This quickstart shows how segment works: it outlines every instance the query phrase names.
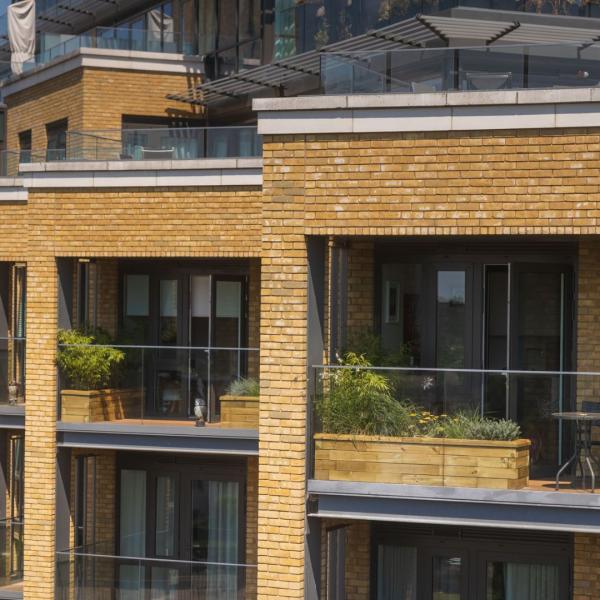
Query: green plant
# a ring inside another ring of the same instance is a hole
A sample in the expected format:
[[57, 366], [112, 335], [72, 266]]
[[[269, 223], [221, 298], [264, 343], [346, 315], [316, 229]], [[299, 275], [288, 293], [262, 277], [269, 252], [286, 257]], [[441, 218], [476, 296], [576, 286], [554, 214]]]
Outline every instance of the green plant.
[[234, 396], [250, 396], [255, 397], [259, 396], [260, 390], [259, 380], [252, 378], [240, 378], [240, 379], [233, 381], [228, 388], [228, 394]]
[[106, 345], [100, 345], [108, 342], [108, 337], [103, 331], [93, 336], [78, 330], [60, 330], [58, 334], [58, 347], [57, 364], [61, 372], [73, 388], [83, 390], [97, 390], [102, 389], [110, 385], [125, 359], [125, 353], [119, 349]]
[[340, 366], [349, 368], [332, 369], [325, 372], [323, 379], [324, 394], [316, 402], [316, 410], [325, 432], [358, 435], [400, 435], [406, 430], [409, 420], [409, 407], [394, 399], [389, 381], [386, 376], [370, 369], [371, 365], [364, 355], [348, 352], [340, 362]]
[[373, 332], [372, 328], [363, 328], [350, 331], [346, 345], [346, 349], [342, 352], [344, 357], [350, 352], [360, 356], [362, 355], [371, 365], [384, 366], [412, 366], [414, 355], [413, 349], [409, 343], [403, 344], [393, 351], [391, 351], [384, 347], [380, 336]]
[[369, 361], [364, 355], [348, 352], [339, 361], [341, 367], [328, 370], [323, 375], [323, 393], [317, 400], [315, 408], [324, 433], [355, 435], [381, 435], [388, 436], [511, 441], [519, 438], [521, 434], [520, 426], [509, 420], [496, 420], [483, 417], [476, 412], [461, 412], [451, 416], [445, 414], [436, 415], [406, 400], [397, 400], [394, 396], [394, 379], [379, 371], [373, 370]]
[[503, 419], [499, 420], [483, 417], [475, 412], [473, 413], [459, 413], [450, 417], [446, 417], [441, 425], [444, 437], [452, 439], [492, 440], [505, 441], [511, 441], [521, 438], [521, 430], [518, 424], [510, 420]]

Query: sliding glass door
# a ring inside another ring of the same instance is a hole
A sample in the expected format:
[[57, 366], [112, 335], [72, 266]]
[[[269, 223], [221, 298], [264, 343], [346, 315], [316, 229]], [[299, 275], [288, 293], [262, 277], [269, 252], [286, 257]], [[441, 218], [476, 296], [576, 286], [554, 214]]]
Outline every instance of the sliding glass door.
[[[513, 419], [520, 424], [524, 435], [532, 440], [532, 466], [535, 476], [554, 472], [567, 451], [567, 432], [561, 432], [551, 413], [569, 408], [573, 394], [562, 375], [506, 374], [507, 370], [560, 372], [571, 368], [573, 313], [573, 269], [571, 265], [552, 261], [550, 256], [541, 256], [537, 262], [508, 254], [473, 256], [448, 255], [442, 258], [422, 252], [417, 263], [385, 263], [381, 265], [381, 339], [386, 351], [409, 357], [408, 366], [432, 368], [430, 388], [424, 401], [430, 403], [426, 408], [438, 413], [478, 410], [489, 417]], [[476, 372], [481, 369], [499, 372], [484, 374]]]
[[247, 324], [246, 275], [222, 275], [194, 269], [176, 268], [168, 265], [136, 266], [124, 268], [123, 279], [123, 309], [121, 325], [121, 337], [147, 347], [144, 351], [144, 360], [146, 399], [146, 414], [159, 418], [188, 418], [194, 416], [194, 405], [198, 402], [208, 407], [209, 417], [219, 414], [219, 398], [226, 390], [231, 382], [244, 374], [246, 366], [246, 354], [240, 350], [246, 343]]
[[242, 468], [236, 465], [203, 467], [189, 464], [163, 464], [134, 469], [135, 462], [130, 461], [126, 468], [120, 469], [120, 555], [148, 559], [121, 565], [119, 575], [119, 598], [126, 600], [141, 585], [148, 600], [238, 600], [243, 591], [243, 578], [237, 565], [244, 562], [243, 521], [244, 476]]
[[371, 598], [375, 600], [561, 600], [569, 597], [569, 576], [572, 558], [572, 537], [568, 534], [545, 535], [541, 540], [536, 532], [481, 530], [470, 528], [407, 526], [380, 523], [373, 526], [371, 553], [372, 557]]

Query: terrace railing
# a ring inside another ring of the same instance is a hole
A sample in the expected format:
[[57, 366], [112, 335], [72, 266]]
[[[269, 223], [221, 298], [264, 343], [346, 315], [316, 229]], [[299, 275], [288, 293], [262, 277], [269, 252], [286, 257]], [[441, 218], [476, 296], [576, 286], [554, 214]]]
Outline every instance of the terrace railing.
[[119, 556], [102, 552], [100, 547], [81, 547], [57, 553], [56, 600], [69, 600], [73, 598], [113, 598], [116, 590], [118, 597], [125, 597], [130, 600], [142, 600], [148, 598], [169, 598], [181, 595], [201, 600], [225, 600], [252, 597], [252, 590], [256, 590], [256, 566], [236, 563], [158, 559], [129, 556]]
[[[372, 435], [387, 437], [443, 437], [452, 429], [462, 426], [459, 417], [484, 417], [494, 420], [513, 420], [520, 428], [520, 437], [531, 441], [530, 453], [532, 474], [551, 477], [573, 454], [577, 436], [573, 421], [560, 418], [556, 414], [577, 410], [598, 414], [598, 420], [591, 423], [593, 440], [600, 440], [600, 372], [502, 370], [486, 370], [454, 368], [386, 367], [331, 365], [314, 366], [309, 446], [314, 453], [314, 437], [321, 434]], [[600, 477], [600, 463], [594, 467]]]
[[493, 45], [482, 47], [409, 49], [359, 52], [348, 51], [343, 53], [325, 52], [321, 54], [321, 76], [323, 93], [328, 94], [420, 93], [453, 91], [591, 87], [600, 84], [600, 44], [573, 44], [566, 43], [558, 45], [540, 44], [518, 45]]
[[[222, 421], [222, 397], [229, 397], [231, 385], [243, 378], [257, 378], [259, 361], [258, 348], [242, 348], [79, 344], [59, 344], [59, 405], [59, 419], [66, 422], [121, 422], [128, 421], [153, 423], [157, 420], [191, 421], [200, 417], [208, 424]], [[96, 364], [113, 360], [114, 368], [110, 369], [110, 380], [96, 378]], [[236, 418], [236, 428], [252, 429], [256, 426], [250, 417], [246, 427], [242, 416], [241, 422]]]
[[164, 128], [71, 131], [67, 133], [66, 159], [75, 161], [98, 160], [188, 160], [212, 158], [226, 158], [259, 157], [262, 151], [261, 139], [255, 126], [228, 127]]
[[13, 589], [17, 589], [22, 582], [23, 578], [23, 557], [24, 525], [22, 517], [16, 517], [0, 520], [0, 594], [3, 587], [9, 586]]

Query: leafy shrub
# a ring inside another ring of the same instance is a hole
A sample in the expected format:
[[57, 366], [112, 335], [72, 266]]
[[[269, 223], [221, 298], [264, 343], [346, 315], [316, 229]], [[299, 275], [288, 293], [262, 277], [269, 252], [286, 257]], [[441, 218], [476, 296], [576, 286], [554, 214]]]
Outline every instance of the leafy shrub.
[[241, 378], [231, 383], [228, 389], [228, 394], [234, 396], [248, 396], [257, 397], [260, 393], [260, 388], [259, 381], [254, 378]]
[[344, 360], [348, 354], [352, 353], [358, 356], [363, 356], [366, 361], [371, 365], [386, 366], [411, 366], [413, 362], [414, 356], [413, 348], [408, 343], [400, 345], [398, 349], [392, 352], [384, 347], [381, 337], [375, 333], [371, 328], [361, 328], [350, 332], [347, 344], [348, 351], [342, 352]]
[[396, 401], [393, 397], [390, 384], [386, 376], [369, 369], [371, 365], [364, 356], [349, 352], [339, 364], [350, 368], [331, 369], [325, 373], [323, 382], [325, 393], [317, 400], [316, 407], [317, 414], [321, 420], [324, 431], [331, 433], [362, 435], [378, 435], [399, 436], [409, 426], [409, 407]]
[[442, 425], [444, 437], [451, 439], [493, 440], [504, 441], [512, 441], [520, 438], [521, 434], [520, 426], [516, 423], [510, 420], [497, 420], [483, 417], [476, 413], [460, 413], [450, 417], [446, 417]]
[[508, 420], [495, 420], [483, 417], [476, 413], [459, 413], [453, 416], [433, 414], [416, 405], [406, 401], [399, 401], [394, 398], [392, 381], [384, 374], [371, 369], [371, 362], [363, 355], [349, 352], [339, 361], [342, 368], [325, 371], [323, 378], [323, 395], [317, 399], [315, 408], [324, 432], [337, 434], [394, 436], [403, 437], [428, 437], [460, 439], [513, 441], [521, 436], [520, 426]]
[[125, 353], [119, 349], [98, 344], [108, 342], [108, 337], [103, 331], [96, 335], [90, 335], [78, 330], [59, 330], [58, 339], [59, 346], [57, 358], [57, 364], [63, 376], [67, 378], [69, 385], [75, 389], [84, 390], [98, 390], [108, 387], [111, 383], [125, 359]]

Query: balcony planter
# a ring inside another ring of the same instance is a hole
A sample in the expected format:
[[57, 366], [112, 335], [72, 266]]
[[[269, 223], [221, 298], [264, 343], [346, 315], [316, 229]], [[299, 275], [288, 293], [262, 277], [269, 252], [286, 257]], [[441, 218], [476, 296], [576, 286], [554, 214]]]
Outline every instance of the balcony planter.
[[93, 422], [112, 421], [128, 418], [140, 418], [140, 414], [142, 398], [142, 392], [137, 389], [109, 389], [98, 390], [62, 390], [61, 395], [61, 420], [66, 422], [89, 423]]
[[525, 439], [510, 441], [466, 440], [462, 439], [394, 437], [319, 433], [315, 435], [315, 478], [325, 480], [428, 485], [438, 486], [507, 489], [521, 489], [529, 483], [529, 457], [531, 442]]
[[259, 417], [259, 396], [254, 396], [228, 395], [220, 396], [221, 412], [221, 427], [245, 429], [258, 429]]

